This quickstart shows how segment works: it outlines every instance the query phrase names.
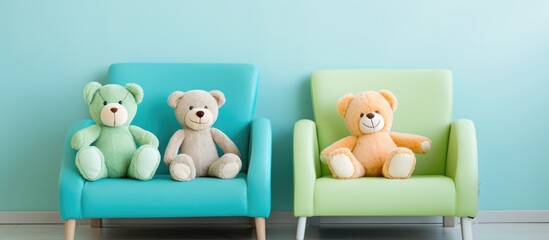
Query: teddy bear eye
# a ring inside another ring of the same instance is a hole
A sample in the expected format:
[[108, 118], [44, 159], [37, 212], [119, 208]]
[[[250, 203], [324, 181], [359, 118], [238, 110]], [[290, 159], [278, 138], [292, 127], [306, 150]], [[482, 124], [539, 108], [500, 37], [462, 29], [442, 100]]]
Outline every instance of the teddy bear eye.
[[190, 105], [189, 110], [193, 110], [193, 108], [195, 107], [191, 106]]
[[107, 105], [107, 101], [105, 101], [104, 100], [103, 105]]
[[208, 106], [203, 107], [206, 109], [208, 109]]
[[361, 119], [364, 115], [362, 112], [360, 115]]
[[123, 102], [121, 101], [117, 102], [120, 104], [123, 104]]
[[379, 111], [375, 111], [375, 113], [379, 114]]

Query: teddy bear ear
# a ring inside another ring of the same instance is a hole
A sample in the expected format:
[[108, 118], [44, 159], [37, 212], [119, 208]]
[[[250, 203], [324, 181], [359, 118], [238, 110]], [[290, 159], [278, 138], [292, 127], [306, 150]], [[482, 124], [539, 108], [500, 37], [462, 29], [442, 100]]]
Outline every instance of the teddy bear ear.
[[177, 107], [180, 98], [182, 98], [185, 93], [181, 91], [175, 91], [168, 97], [168, 101], [167, 101], [169, 106], [174, 109]]
[[387, 100], [391, 107], [394, 112], [397, 108], [398, 102], [394, 94], [391, 92], [383, 89], [378, 92]]
[[224, 94], [220, 91], [218, 90], [214, 90], [209, 93], [216, 99], [219, 109], [226, 101]]
[[83, 93], [84, 101], [89, 105], [91, 104], [95, 95], [95, 94], [102, 86], [100, 83], [96, 82], [89, 82], [84, 88]]
[[348, 106], [351, 101], [353, 100], [354, 96], [353, 94], [346, 94], [346, 95], [339, 99], [338, 103], [337, 104], [337, 110], [340, 116], [344, 117]]
[[143, 89], [138, 85], [134, 83], [128, 83], [125, 87], [134, 97], [137, 105], [138, 104], [142, 102], [144, 95]]

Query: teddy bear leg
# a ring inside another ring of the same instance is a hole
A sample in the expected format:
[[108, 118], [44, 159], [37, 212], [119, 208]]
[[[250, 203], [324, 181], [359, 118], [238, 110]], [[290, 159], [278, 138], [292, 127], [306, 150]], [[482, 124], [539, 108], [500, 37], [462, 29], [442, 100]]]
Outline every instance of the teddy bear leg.
[[76, 155], [76, 165], [81, 174], [86, 180], [93, 181], [103, 178], [108, 177], [108, 173], [104, 157], [101, 151], [97, 147], [93, 146], [89, 146], [79, 150]]
[[196, 169], [191, 157], [188, 155], [184, 154], [180, 154], [174, 158], [171, 162], [169, 167], [170, 173], [173, 179], [179, 181], [189, 181], [195, 178], [196, 178]]
[[144, 145], [139, 147], [134, 154], [129, 166], [128, 171], [128, 176], [135, 179], [142, 180], [147, 180], [151, 179], [154, 175], [160, 162], [160, 154], [157, 148], [149, 145]]
[[217, 160], [211, 164], [208, 170], [208, 175], [213, 176], [224, 179], [228, 179], [233, 178], [239, 173], [242, 166], [241, 159], [236, 155], [231, 153], [227, 153], [222, 156]]
[[335, 149], [328, 157], [328, 161], [327, 162], [334, 178], [339, 179], [353, 179], [358, 178], [364, 176], [365, 172], [364, 168], [357, 160], [350, 150], [346, 148]]
[[388, 159], [385, 163], [383, 167], [383, 174], [386, 178], [397, 179], [402, 179], [410, 177], [413, 171], [415, 166], [416, 160], [414, 153], [408, 148], [398, 147], [390, 152]]

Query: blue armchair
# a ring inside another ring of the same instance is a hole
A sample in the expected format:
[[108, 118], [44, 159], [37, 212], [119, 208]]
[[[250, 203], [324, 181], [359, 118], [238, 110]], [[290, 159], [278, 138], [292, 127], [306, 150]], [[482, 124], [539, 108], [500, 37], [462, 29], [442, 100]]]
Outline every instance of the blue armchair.
[[226, 94], [227, 102], [220, 110], [218, 119], [214, 126], [222, 130], [233, 140], [240, 150], [243, 164], [241, 172], [233, 179], [199, 178], [189, 182], [180, 182], [172, 180], [167, 167], [162, 162], [153, 179], [144, 181], [122, 178], [109, 178], [91, 182], [82, 178], [75, 165], [75, 152], [70, 145], [71, 137], [75, 132], [92, 124], [92, 119], [78, 121], [70, 129], [66, 137], [59, 181], [61, 218], [65, 221], [65, 239], [74, 239], [75, 221], [79, 219], [123, 218], [159, 218], [225, 216], [244, 216], [255, 218], [255, 225], [258, 239], [265, 239], [265, 219], [270, 215], [271, 173], [271, 126], [269, 120], [262, 118], [253, 119], [258, 81], [258, 71], [254, 65], [244, 64], [197, 64], [175, 63], [121, 63], [112, 65], [108, 71], [108, 82], [122, 85], [133, 82], [142, 86], [145, 96], [132, 123], [154, 133], [160, 141], [159, 151], [163, 153], [170, 138], [181, 127], [167, 103], [168, 96], [175, 90], [187, 91], [193, 89], [220, 90]]

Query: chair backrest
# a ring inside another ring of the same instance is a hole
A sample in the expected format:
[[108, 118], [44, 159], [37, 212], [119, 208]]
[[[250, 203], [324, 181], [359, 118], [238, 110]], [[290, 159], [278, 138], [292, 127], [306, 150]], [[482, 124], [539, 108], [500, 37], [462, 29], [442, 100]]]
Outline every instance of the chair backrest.
[[[350, 134], [345, 126], [344, 120], [337, 114], [336, 105], [339, 99], [347, 93], [357, 93], [368, 90], [377, 90], [386, 89], [394, 93], [398, 101], [398, 106], [394, 114], [392, 131], [422, 135], [430, 138], [433, 142], [432, 149], [428, 154], [417, 154], [417, 161], [414, 175], [445, 174], [446, 157], [452, 109], [452, 79], [451, 72], [446, 70], [326, 70], [313, 73], [311, 81], [312, 101], [319, 143], [319, 150], [323, 149], [334, 142]], [[331, 175], [327, 165], [322, 164], [322, 175]]]
[[[121, 63], [111, 65], [108, 71], [108, 82], [111, 83], [124, 85], [131, 82], [139, 84], [144, 89], [144, 98], [138, 109], [136, 116], [132, 124], [143, 128], [154, 133], [158, 138], [160, 142], [159, 150], [163, 156], [167, 144], [172, 135], [182, 127], [177, 121], [173, 109], [166, 103], [170, 94], [175, 91], [185, 91], [199, 89], [208, 91], [219, 90], [225, 94], [226, 102], [219, 110], [219, 117], [213, 126], [219, 129], [235, 142], [241, 152], [243, 164], [242, 173], [247, 171], [249, 128], [254, 113], [257, 89], [258, 73], [256, 66], [248, 64], [220, 64], [198, 63]], [[165, 165], [161, 164], [156, 174], [168, 174], [169, 172]]]

